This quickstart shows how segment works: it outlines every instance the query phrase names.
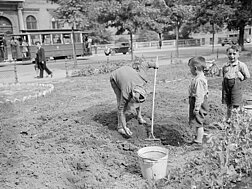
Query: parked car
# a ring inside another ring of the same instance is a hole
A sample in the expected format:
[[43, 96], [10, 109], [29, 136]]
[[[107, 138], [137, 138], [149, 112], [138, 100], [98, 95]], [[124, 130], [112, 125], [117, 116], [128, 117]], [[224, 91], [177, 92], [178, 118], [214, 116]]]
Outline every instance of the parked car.
[[245, 40], [246, 43], [250, 43], [252, 41], [251, 38], [252, 37], [247, 37]]
[[232, 45], [237, 44], [237, 40], [234, 40], [233, 38], [233, 40], [229, 38], [224, 38], [221, 42], [222, 47], [223, 46], [227, 45], [225, 44]]
[[128, 42], [118, 42], [120, 43], [116, 43], [114, 47], [111, 47], [112, 55], [116, 53], [121, 53], [125, 54], [130, 52], [130, 43]]

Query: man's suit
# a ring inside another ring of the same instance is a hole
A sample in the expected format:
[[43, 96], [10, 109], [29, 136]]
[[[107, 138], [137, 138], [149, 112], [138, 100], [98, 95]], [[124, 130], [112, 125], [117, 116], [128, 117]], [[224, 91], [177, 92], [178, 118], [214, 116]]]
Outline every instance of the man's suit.
[[48, 75], [50, 75], [53, 73], [47, 68], [46, 63], [46, 61], [45, 52], [43, 48], [41, 47], [40, 47], [37, 52], [36, 55], [36, 62], [40, 71], [40, 78], [43, 78], [43, 73], [44, 69], [46, 71]]

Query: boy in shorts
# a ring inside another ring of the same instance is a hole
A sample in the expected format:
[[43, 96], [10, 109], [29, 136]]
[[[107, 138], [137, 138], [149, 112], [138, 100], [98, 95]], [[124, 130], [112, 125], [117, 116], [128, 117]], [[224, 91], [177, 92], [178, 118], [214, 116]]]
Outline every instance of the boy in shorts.
[[191, 127], [196, 129], [196, 137], [192, 142], [192, 144], [196, 144], [200, 146], [201, 146], [203, 142], [204, 130], [203, 126], [207, 115], [208, 113], [208, 104], [207, 100], [208, 96], [208, 85], [207, 80], [204, 74], [204, 69], [206, 66], [206, 62], [204, 57], [194, 57], [189, 60], [188, 65], [190, 69], [190, 71], [193, 76], [193, 77], [189, 86], [189, 124]]
[[241, 105], [243, 100], [242, 97], [242, 84], [246, 79], [250, 78], [250, 74], [246, 64], [238, 60], [239, 56], [239, 50], [240, 50], [239, 46], [234, 45], [229, 47], [226, 50], [229, 61], [223, 66], [222, 70], [223, 74], [222, 91], [222, 103], [227, 105], [227, 113], [226, 122], [229, 123], [231, 122], [230, 117], [231, 119], [231, 113], [233, 109], [238, 109]]

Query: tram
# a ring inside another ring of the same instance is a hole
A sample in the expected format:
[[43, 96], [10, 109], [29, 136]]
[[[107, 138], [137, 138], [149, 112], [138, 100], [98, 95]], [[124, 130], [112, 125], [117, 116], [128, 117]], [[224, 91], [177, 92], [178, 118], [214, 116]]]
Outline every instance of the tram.
[[[17, 42], [16, 48], [17, 60], [30, 60], [34, 61], [36, 56], [37, 49], [35, 45], [37, 41], [41, 41], [40, 42], [45, 51], [46, 58], [48, 59], [67, 58], [65, 57], [82, 56], [89, 55], [90, 51], [87, 47], [88, 37], [90, 33], [89, 31], [84, 31], [68, 29], [56, 29], [52, 30], [22, 30], [22, 33], [14, 34], [10, 35], [10, 41], [13, 40]], [[27, 47], [27, 52], [26, 50]]]

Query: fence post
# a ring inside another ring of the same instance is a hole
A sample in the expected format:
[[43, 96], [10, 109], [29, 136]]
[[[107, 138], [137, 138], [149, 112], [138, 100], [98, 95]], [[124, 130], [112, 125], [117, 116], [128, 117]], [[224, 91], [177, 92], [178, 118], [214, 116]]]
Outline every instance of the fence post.
[[18, 79], [17, 72], [16, 60], [14, 60], [14, 69], [15, 79], [15, 83], [18, 83]]
[[109, 64], [109, 54], [107, 57], [107, 64]]
[[217, 47], [217, 49], [217, 60], [218, 58], [219, 51]]
[[66, 77], [69, 77], [68, 70], [68, 65], [67, 64], [68, 58], [65, 58], [65, 65], [66, 73]]
[[171, 51], [171, 65], [173, 62], [173, 56]]

